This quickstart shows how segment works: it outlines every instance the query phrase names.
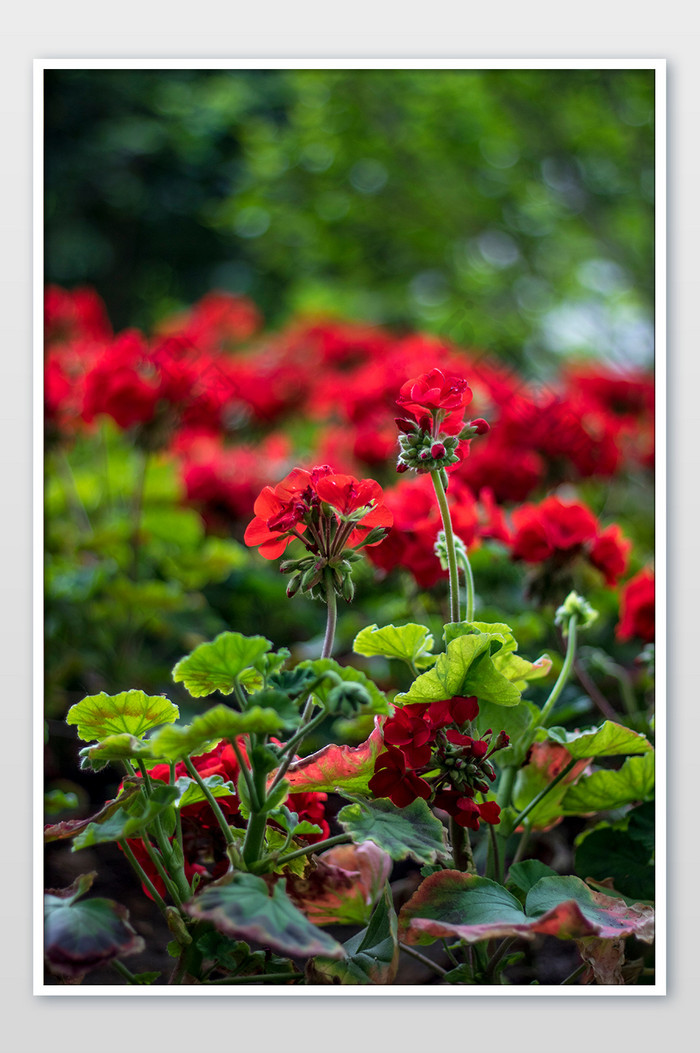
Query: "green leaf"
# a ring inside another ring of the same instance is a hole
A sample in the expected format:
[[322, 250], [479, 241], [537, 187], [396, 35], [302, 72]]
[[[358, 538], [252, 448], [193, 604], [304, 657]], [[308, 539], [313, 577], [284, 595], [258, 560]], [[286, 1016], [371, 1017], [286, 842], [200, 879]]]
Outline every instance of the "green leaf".
[[163, 728], [150, 740], [155, 753], [171, 761], [178, 761], [190, 756], [206, 752], [223, 739], [233, 739], [244, 733], [268, 734], [280, 730], [283, 726], [283, 719], [272, 709], [262, 709], [256, 706], [244, 712], [234, 710], [222, 703], [195, 717], [190, 725]]
[[[366, 688], [371, 700], [370, 712], [378, 714], [387, 714], [390, 710], [385, 694], [379, 690], [371, 679], [363, 672], [351, 666], [342, 666], [333, 659], [328, 658], [313, 660], [306, 660], [299, 663], [296, 669], [311, 669], [318, 678], [325, 672], [331, 671], [340, 677], [343, 681], [357, 683]], [[318, 699], [320, 704], [325, 706], [329, 695], [335, 685], [330, 678], [322, 681], [320, 685], [314, 689], [314, 694]]]
[[385, 748], [381, 727], [375, 717], [375, 727], [367, 740], [356, 747], [331, 744], [314, 753], [291, 764], [286, 774], [292, 792], [321, 791], [332, 792], [337, 789], [350, 793], [367, 793], [368, 784], [374, 773], [376, 758]]
[[158, 815], [162, 813], [174, 802], [178, 795], [178, 791], [175, 787], [154, 780], [150, 798], [143, 794], [135, 795], [126, 799], [122, 807], [109, 813], [104, 819], [98, 822], [90, 822], [74, 839], [72, 849], [74, 851], [97, 844], [111, 842], [140, 835]]
[[391, 625], [380, 628], [375, 624], [363, 628], [356, 637], [353, 644], [354, 652], [367, 657], [378, 655], [402, 660], [410, 665], [420, 666], [422, 660], [430, 656], [434, 643], [433, 637], [425, 626], [415, 623], [408, 623], [402, 626]]
[[596, 757], [647, 753], [654, 749], [645, 736], [625, 726], [606, 720], [599, 729], [594, 728], [587, 730], [570, 732], [560, 727], [548, 728], [547, 738], [565, 747], [574, 759], [579, 759]]
[[270, 641], [260, 636], [248, 637], [236, 632], [223, 632], [211, 642], [201, 644], [189, 655], [177, 663], [172, 672], [174, 682], [182, 682], [189, 693], [194, 697], [207, 696], [218, 690], [223, 694], [231, 694], [237, 681], [245, 671], [250, 670], [272, 646]]
[[299, 702], [292, 701], [286, 692], [272, 688], [268, 688], [256, 692], [250, 695], [248, 705], [276, 711], [285, 728], [295, 728], [299, 722]]
[[575, 854], [575, 870], [582, 879], [611, 880], [616, 891], [635, 900], [653, 900], [655, 892], [654, 869], [651, 859], [652, 853], [642, 842], [633, 838], [628, 831], [604, 827], [590, 832], [580, 841]]
[[298, 878], [287, 878], [286, 890], [294, 902], [312, 922], [318, 925], [349, 924], [360, 926], [366, 925], [392, 871], [393, 863], [390, 856], [370, 840], [358, 845], [352, 843], [336, 845], [314, 857], [314, 866], [304, 868]]
[[465, 622], [450, 622], [445, 625], [443, 635], [446, 645], [461, 636], [486, 634], [499, 646], [491, 650], [496, 654], [496, 650], [505, 652], [516, 651], [517, 645], [511, 627], [504, 623]]
[[127, 909], [111, 900], [98, 898], [81, 902], [76, 902], [90, 884], [93, 875], [84, 875], [67, 890], [51, 891], [45, 896], [45, 954], [47, 963], [52, 972], [71, 982], [79, 981], [91, 969], [104, 965], [116, 958], [143, 951], [145, 947], [144, 941], [135, 931], [129, 922]]
[[[474, 723], [477, 735], [483, 734], [490, 727], [496, 736], [502, 729], [508, 734], [510, 741], [509, 747], [498, 751], [498, 763], [501, 767], [522, 763], [526, 752], [525, 737], [539, 711], [530, 702], [523, 700], [518, 705], [507, 707], [488, 702], [480, 702], [478, 715]], [[524, 745], [520, 748], [521, 741]]]
[[[178, 796], [173, 802], [176, 808], [181, 809], [201, 802], [207, 799], [205, 795], [197, 782], [187, 776], [181, 776], [175, 781], [175, 786], [178, 792]], [[215, 798], [236, 795], [236, 788], [232, 782], [224, 780], [223, 776], [217, 774], [203, 778], [204, 783]]]
[[653, 937], [653, 909], [642, 904], [628, 905], [622, 900], [591, 891], [580, 879], [573, 877], [542, 877], [527, 893], [525, 908], [501, 885], [488, 879], [452, 870], [444, 870], [425, 879], [399, 913], [399, 939], [410, 944], [429, 944], [440, 938], [459, 938], [467, 943], [511, 936], [532, 939], [538, 934], [551, 935], [560, 938], [579, 938], [593, 935], [616, 940], [630, 934], [649, 942]]
[[508, 875], [508, 888], [515, 891], [523, 902], [530, 889], [543, 877], [556, 876], [556, 871], [540, 861], [533, 859], [514, 864], [510, 868]]
[[173, 723], [179, 716], [178, 707], [162, 695], [150, 696], [139, 690], [131, 690], [112, 696], [105, 693], [89, 696], [69, 709], [66, 719], [67, 724], [76, 725], [79, 737], [85, 741], [103, 740], [110, 736], [125, 733], [140, 739], [147, 731], [164, 724]]
[[393, 860], [401, 860], [410, 857], [421, 863], [434, 862], [438, 856], [447, 855], [444, 828], [424, 800], [419, 798], [404, 808], [399, 808], [390, 801], [383, 798], [346, 805], [338, 814], [338, 821], [356, 843], [371, 841], [390, 855]]
[[229, 936], [250, 939], [296, 957], [311, 957], [320, 954], [333, 958], [344, 956], [343, 947], [319, 928], [313, 925], [293, 904], [284, 891], [281, 883], [277, 883], [270, 890], [263, 879], [250, 873], [234, 873], [232, 880], [227, 885], [211, 885], [184, 907], [193, 918], [209, 921], [220, 931]]
[[397, 920], [388, 883], [386, 884], [383, 893], [374, 910], [367, 927], [344, 944], [345, 959], [336, 961], [319, 956], [309, 966], [309, 978], [312, 983], [368, 984], [391, 984], [396, 976], [399, 954]]
[[445, 653], [438, 656], [434, 667], [421, 675], [414, 682], [408, 692], [399, 694], [393, 699], [396, 705], [427, 702], [458, 696], [476, 695], [478, 699], [504, 706], [516, 706], [520, 701], [521, 691], [496, 669], [490, 654], [492, 635], [475, 632], [459, 636], [449, 642]]
[[618, 771], [602, 770], [581, 778], [576, 785], [569, 788], [562, 801], [562, 809], [565, 814], [577, 815], [612, 810], [626, 804], [650, 800], [654, 793], [654, 762], [655, 754], [651, 752], [639, 757], [629, 757]]
[[82, 769], [89, 768], [96, 772], [101, 770], [110, 762], [138, 759], [152, 762], [156, 759], [149, 741], [145, 741], [127, 733], [109, 735], [99, 743], [85, 747], [79, 751]]

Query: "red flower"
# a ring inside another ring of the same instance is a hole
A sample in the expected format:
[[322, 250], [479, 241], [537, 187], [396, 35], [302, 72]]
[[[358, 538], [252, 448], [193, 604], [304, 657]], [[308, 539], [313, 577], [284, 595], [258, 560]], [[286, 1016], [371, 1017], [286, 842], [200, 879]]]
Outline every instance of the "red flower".
[[435, 806], [447, 812], [459, 826], [469, 828], [475, 831], [479, 829], [479, 820], [497, 826], [500, 822], [500, 806], [494, 801], [489, 801], [479, 804], [470, 796], [461, 791], [453, 790], [443, 790], [436, 794], [434, 802]]
[[411, 768], [419, 768], [430, 762], [431, 752], [430, 742], [432, 735], [432, 727], [425, 719], [426, 705], [418, 704], [397, 709], [394, 715], [385, 722], [383, 729], [384, 740], [387, 745], [399, 748]]
[[431, 788], [428, 783], [406, 767], [406, 759], [400, 750], [390, 747], [387, 751], [379, 756], [375, 764], [375, 772], [368, 784], [370, 790], [378, 797], [388, 797], [398, 807], [405, 807], [419, 797], [427, 800], [431, 794]]
[[553, 554], [554, 549], [546, 523], [538, 507], [530, 504], [524, 504], [514, 511], [512, 517], [514, 528], [514, 532], [512, 540], [512, 558], [534, 563], [543, 561]]
[[539, 509], [545, 523], [553, 547], [559, 549], [568, 549], [584, 543], [594, 537], [598, 530], [598, 523], [592, 512], [582, 504], [575, 502], [564, 502], [555, 496], [547, 498], [541, 502]]
[[616, 632], [617, 638], [622, 642], [637, 637], [645, 642], [653, 642], [655, 635], [655, 574], [650, 568], [644, 568], [625, 584], [621, 592], [621, 616]]
[[[351, 547], [361, 544], [371, 530], [378, 527], [389, 528], [393, 523], [393, 515], [384, 502], [383, 491], [379, 484], [372, 479], [358, 480], [352, 476], [347, 475], [329, 474], [317, 480], [314, 487], [316, 495], [324, 502], [330, 505], [342, 516], [352, 517], [363, 509], [367, 509], [366, 513], [356, 520], [356, 526], [345, 543]], [[380, 539], [371, 544], [379, 544]]]
[[433, 368], [428, 372], [405, 382], [401, 388], [397, 404], [403, 410], [413, 414], [419, 423], [429, 413], [443, 433], [454, 434], [460, 431], [464, 416], [465, 408], [473, 396], [466, 379], [453, 375], [445, 375], [439, 368]]
[[255, 517], [247, 527], [244, 536], [245, 543], [250, 546], [258, 546], [261, 555], [267, 559], [274, 559], [281, 555], [296, 534], [303, 533], [306, 527], [302, 520], [309, 509], [302, 495], [311, 484], [311, 474], [303, 469], [295, 468], [275, 487], [265, 487], [256, 500], [254, 506]]
[[594, 540], [589, 556], [591, 563], [604, 574], [607, 585], [613, 587], [625, 572], [632, 543], [623, 536], [621, 529], [618, 525], [614, 524], [605, 530]]

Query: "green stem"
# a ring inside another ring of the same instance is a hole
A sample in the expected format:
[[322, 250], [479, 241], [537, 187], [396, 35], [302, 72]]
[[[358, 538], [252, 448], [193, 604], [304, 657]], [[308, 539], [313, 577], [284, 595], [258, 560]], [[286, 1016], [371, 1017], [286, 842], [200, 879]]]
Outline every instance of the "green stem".
[[171, 879], [159, 857], [148, 839], [148, 837], [144, 835], [141, 840], [153, 864], [160, 876], [167, 889], [170, 896], [178, 909], [182, 909], [182, 902], [177, 888], [175, 884]]
[[574, 757], [557, 776], [541, 791], [536, 795], [516, 818], [513, 824], [514, 829], [518, 827], [530, 813], [541, 801], [546, 796], [551, 792], [553, 788], [565, 778], [578, 762]]
[[487, 964], [486, 969], [487, 976], [493, 977], [496, 965], [499, 963], [504, 955], [516, 941], [516, 937], [508, 937], [501, 942], [494, 952]]
[[530, 745], [534, 739], [534, 732], [540, 726], [544, 726], [570, 675], [573, 666], [576, 650], [577, 628], [577, 614], [573, 613], [569, 619], [566, 655], [559, 675], [541, 712], [532, 725]]
[[471, 623], [474, 619], [474, 579], [470, 561], [466, 549], [460, 550], [458, 558], [465, 572], [466, 602], [466, 621]]
[[133, 973], [118, 959], [113, 959], [111, 963], [113, 967], [126, 981], [130, 985], [138, 984]]
[[498, 788], [498, 798], [500, 807], [505, 808], [509, 806], [511, 802], [513, 789], [517, 773], [517, 769], [514, 765], [503, 769]]
[[244, 758], [239, 746], [235, 738], [229, 740], [236, 756], [241, 772], [246, 783], [252, 806], [255, 810], [259, 810], [260, 804], [257, 798], [257, 792], [252, 777], [250, 769]]
[[136, 873], [141, 883], [148, 891], [151, 897], [163, 914], [167, 919], [167, 906], [152, 882], [150, 878], [143, 869], [124, 838], [117, 842]]
[[525, 824], [525, 827], [521, 836], [514, 856], [510, 865], [512, 866], [520, 862], [524, 854], [528, 844], [531, 832], [531, 828], [530, 824]]
[[207, 786], [196, 769], [190, 758], [186, 757], [184, 761], [187, 772], [195, 781], [199, 786], [213, 811], [216, 818], [224, 835], [227, 845], [235, 844], [235, 840], [228, 823], [216, 799]]
[[496, 831], [493, 825], [487, 823], [489, 832], [489, 859], [492, 865], [492, 875], [486, 875], [491, 876], [496, 880], [499, 881], [501, 877], [501, 867], [497, 836]]
[[472, 873], [476, 873], [468, 831], [463, 827], [456, 823], [453, 817], [450, 817], [449, 823], [450, 841], [452, 846], [453, 858], [456, 869], [465, 872]]
[[327, 567], [325, 571], [326, 600], [327, 606], [327, 622], [325, 636], [321, 654], [321, 658], [327, 658], [331, 656], [334, 640], [337, 621], [337, 599], [333, 582], [332, 573]]
[[350, 835], [346, 834], [341, 834], [307, 846], [281, 857], [276, 861], [278, 866], [285, 865], [295, 859], [316, 852], [322, 851], [335, 845], [351, 841]]
[[65, 487], [66, 502], [80, 530], [86, 533], [92, 533], [92, 528], [90, 520], [78, 490], [74, 474], [69, 460], [63, 448], [59, 447], [57, 453], [57, 462]]
[[438, 964], [416, 950], [412, 947], [405, 944], [406, 943], [399, 942], [400, 949], [441, 976], [445, 976], [448, 971]]
[[261, 858], [267, 821], [267, 812], [260, 810], [266, 805], [266, 773], [264, 769], [257, 771], [253, 768], [252, 775], [256, 800], [258, 804], [258, 808], [252, 808], [248, 821], [242, 852], [243, 860], [247, 866], [257, 863]]
[[454, 537], [449, 507], [442, 479], [439, 470], [430, 473], [438, 504], [445, 534], [445, 538], [448, 560], [450, 599], [450, 621], [455, 622], [460, 622], [459, 582]]

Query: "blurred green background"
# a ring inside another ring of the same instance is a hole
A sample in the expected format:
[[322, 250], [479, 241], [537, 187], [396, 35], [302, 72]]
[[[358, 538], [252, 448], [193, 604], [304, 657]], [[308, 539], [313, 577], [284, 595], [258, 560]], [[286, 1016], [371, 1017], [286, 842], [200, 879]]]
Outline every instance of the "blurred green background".
[[89, 283], [104, 297], [116, 329], [135, 324], [148, 328], [162, 316], [216, 288], [247, 294], [259, 305], [271, 325], [280, 325], [297, 311], [322, 311], [399, 327], [418, 328], [531, 365], [576, 352], [647, 365], [653, 356], [654, 74], [652, 70], [93, 70], [46, 70], [46, 280], [69, 287]]

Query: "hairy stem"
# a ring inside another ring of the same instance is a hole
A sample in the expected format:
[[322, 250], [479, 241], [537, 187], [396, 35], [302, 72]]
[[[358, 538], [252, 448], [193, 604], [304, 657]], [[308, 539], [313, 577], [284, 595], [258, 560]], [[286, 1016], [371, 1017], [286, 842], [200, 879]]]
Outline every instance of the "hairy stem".
[[445, 534], [445, 538], [448, 560], [450, 600], [450, 621], [455, 622], [460, 622], [459, 580], [453, 528], [447, 498], [439, 470], [430, 473], [438, 504]]

